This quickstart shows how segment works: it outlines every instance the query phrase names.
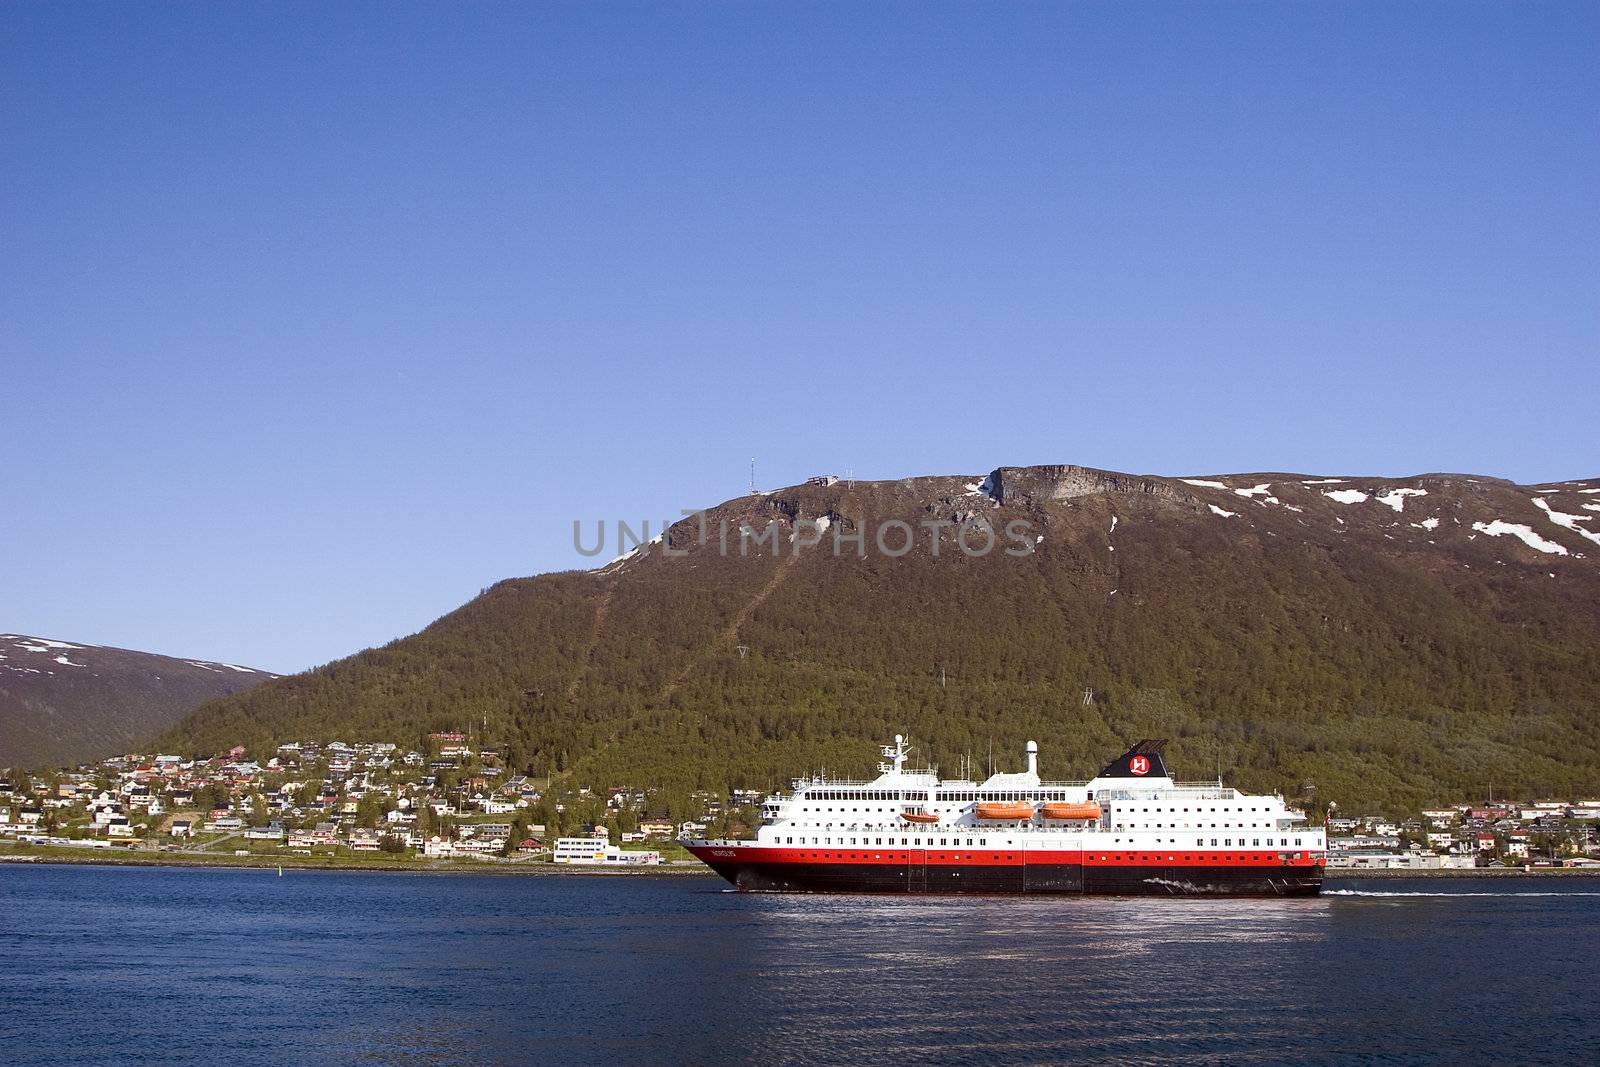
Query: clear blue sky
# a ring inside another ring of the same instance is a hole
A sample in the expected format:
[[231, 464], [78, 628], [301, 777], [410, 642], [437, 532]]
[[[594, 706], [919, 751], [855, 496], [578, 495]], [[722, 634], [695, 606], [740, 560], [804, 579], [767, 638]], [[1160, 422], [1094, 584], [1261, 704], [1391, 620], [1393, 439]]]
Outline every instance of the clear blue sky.
[[1600, 475], [1600, 221], [1600, 8], [1593, 4], [1232, 4], [564, 6], [26, 4], [0, 6], [0, 629], [295, 670], [413, 631], [499, 578], [590, 564], [571, 550], [572, 519], [659, 516], [739, 494], [752, 456], [767, 487], [846, 468], [863, 478], [984, 471], [1001, 464], [1065, 462], [1164, 474], [1270, 470], [1397, 475], [1451, 469], [1532, 481]]

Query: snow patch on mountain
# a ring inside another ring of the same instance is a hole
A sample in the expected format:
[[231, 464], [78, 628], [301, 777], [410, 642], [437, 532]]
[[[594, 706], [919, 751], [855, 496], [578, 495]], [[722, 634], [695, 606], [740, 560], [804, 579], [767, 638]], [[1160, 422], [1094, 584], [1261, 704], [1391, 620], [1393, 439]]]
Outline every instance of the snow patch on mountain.
[[1491, 536], [1511, 535], [1517, 537], [1530, 547], [1548, 554], [1568, 555], [1568, 550], [1560, 544], [1544, 539], [1526, 525], [1510, 523], [1498, 519], [1490, 523], [1473, 522], [1473, 529]]
[[1227, 490], [1228, 486], [1224, 483], [1212, 480], [1192, 479], [1179, 479], [1186, 484], [1201, 487]]
[[11, 634], [0, 634], [0, 640], [10, 640], [21, 647], [25, 642], [42, 647], [27, 649], [31, 651], [59, 650], [63, 651], [80, 650], [88, 646], [77, 645], [65, 642], [38, 638], [30, 638], [23, 635]]
[[966, 491], [966, 495], [986, 498], [992, 504], [997, 503], [994, 493], [993, 476], [992, 473], [979, 482], [964, 483], [963, 487]]
[[1440, 520], [1436, 517], [1431, 517], [1420, 522], [1410, 524], [1414, 527], [1430, 530], [1437, 528]]
[[1570, 530], [1595, 543], [1600, 545], [1600, 533], [1593, 532], [1578, 524], [1592, 521], [1592, 516], [1569, 514], [1552, 510], [1546, 500], [1542, 497], [1533, 499], [1534, 504], [1546, 513], [1548, 517], [1553, 523]]
[[1236, 517], [1238, 513], [1225, 510], [1214, 504], [1209, 504], [1209, 508], [1216, 515], [1229, 518]]
[[653, 546], [661, 542], [665, 534], [659, 534], [654, 537], [622, 554], [612, 560], [600, 569], [601, 572], [608, 571], [647, 552]]
[[1326, 491], [1322, 494], [1342, 504], [1353, 504], [1363, 502], [1369, 499], [1369, 495], [1362, 491], [1354, 489]]
[[1397, 488], [1389, 492], [1375, 497], [1379, 502], [1391, 508], [1398, 513], [1403, 510], [1405, 496], [1427, 496], [1427, 490], [1412, 488]]

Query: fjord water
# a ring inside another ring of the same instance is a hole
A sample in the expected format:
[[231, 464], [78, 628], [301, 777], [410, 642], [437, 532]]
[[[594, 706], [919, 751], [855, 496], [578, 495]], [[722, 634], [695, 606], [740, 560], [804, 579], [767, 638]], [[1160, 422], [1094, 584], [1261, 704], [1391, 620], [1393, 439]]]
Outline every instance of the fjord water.
[[1324, 898], [1286, 901], [1081, 898], [877, 898], [741, 895], [714, 878], [464, 876], [15, 865], [0, 870], [0, 1059], [12, 1064], [551, 1063], [1261, 1063], [1594, 1062], [1600, 1051], [1594, 984], [1600, 975], [1600, 880], [1553, 878], [1339, 880]]

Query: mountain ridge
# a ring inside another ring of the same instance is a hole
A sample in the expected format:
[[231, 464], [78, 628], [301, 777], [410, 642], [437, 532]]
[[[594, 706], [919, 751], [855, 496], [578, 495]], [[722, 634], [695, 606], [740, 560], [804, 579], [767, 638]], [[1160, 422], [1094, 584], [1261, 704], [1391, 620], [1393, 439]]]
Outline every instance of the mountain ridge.
[[[1090, 773], [1106, 749], [1138, 736], [1174, 736], [1175, 764], [1225, 765], [1244, 785], [1411, 802], [1477, 788], [1600, 789], [1600, 556], [1600, 480], [1520, 485], [1479, 475], [1435, 474], [1398, 478], [1251, 473], [1172, 478], [1061, 464], [873, 482], [824, 479], [733, 499], [672, 524], [670, 538], [634, 548], [599, 568], [504, 580], [415, 635], [202, 707], [161, 740], [191, 750], [362, 732], [412, 739], [428, 729], [470, 727], [523, 768], [569, 774], [596, 785], [635, 781], [675, 787], [773, 786], [809, 768], [858, 764], [885, 735], [910, 732], [945, 762], [1034, 735], [1074, 773]], [[991, 552], [971, 554], [961, 536], [986, 526], [997, 535]], [[1005, 532], [1020, 521], [1036, 540], [1028, 552]]]
[[277, 676], [255, 668], [11, 633], [0, 633], [0, 766], [38, 767], [72, 765], [126, 752], [156, 732], [168, 728], [207, 699], [240, 691]]

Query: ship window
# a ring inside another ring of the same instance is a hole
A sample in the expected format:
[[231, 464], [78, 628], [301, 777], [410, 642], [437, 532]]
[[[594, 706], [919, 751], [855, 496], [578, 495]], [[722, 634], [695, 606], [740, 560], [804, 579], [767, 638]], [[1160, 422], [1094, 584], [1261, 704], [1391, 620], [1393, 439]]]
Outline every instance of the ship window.
[[1217, 839], [1211, 839], [1211, 846], [1215, 848], [1218, 844]]
[[1294, 844], [1298, 846], [1302, 844], [1302, 839], [1298, 837], [1294, 839]]
[[786, 844], [793, 844], [793, 839], [792, 837], [788, 837], [787, 839], [786, 837]]

